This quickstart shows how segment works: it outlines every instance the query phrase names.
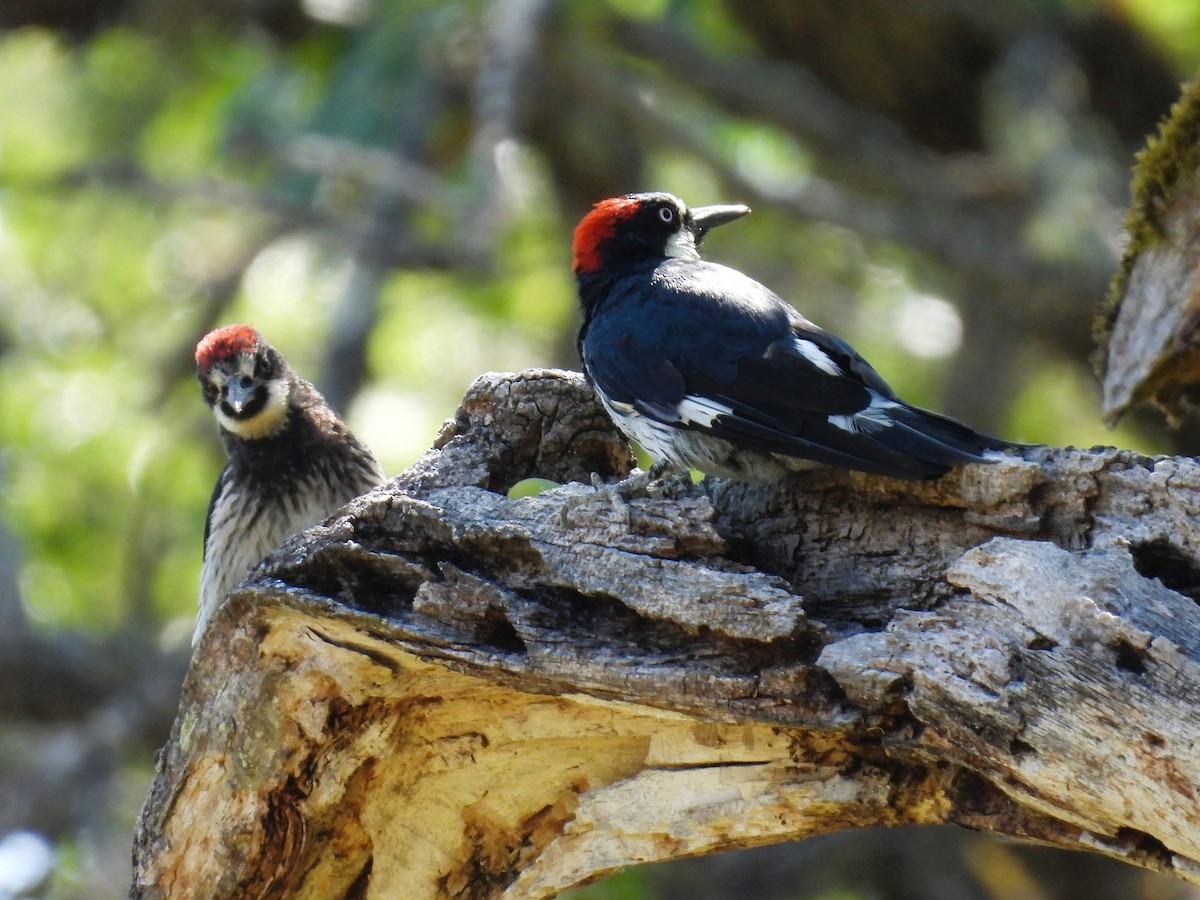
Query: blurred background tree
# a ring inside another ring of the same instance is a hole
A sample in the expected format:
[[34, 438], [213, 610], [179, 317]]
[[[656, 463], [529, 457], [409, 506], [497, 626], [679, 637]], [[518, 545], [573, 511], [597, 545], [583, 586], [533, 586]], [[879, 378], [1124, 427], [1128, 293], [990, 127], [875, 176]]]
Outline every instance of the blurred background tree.
[[[749, 202], [756, 214], [713, 239], [709, 256], [748, 272], [859, 347], [903, 395], [1014, 439], [1059, 444], [1117, 443], [1153, 452], [1200, 453], [1197, 429], [1168, 432], [1148, 413], [1112, 433], [1102, 428], [1090, 365], [1092, 320], [1116, 264], [1132, 159], [1200, 60], [1200, 0], [912, 0], [805, 0], [30, 0], [0, 4], [0, 864], [0, 897], [54, 865], [41, 887], [49, 896], [124, 897], [133, 821], [148, 783], [153, 751], [165, 740], [189, 648], [205, 506], [223, 455], [191, 373], [194, 342], [215, 324], [250, 322], [323, 389], [393, 473], [423, 452], [478, 372], [546, 365], [577, 367], [570, 231], [593, 201], [630, 190], [667, 189], [694, 203]], [[1185, 897], [1185, 887], [1100, 860], [1016, 848], [956, 831], [855, 834], [620, 875], [579, 893], [589, 898]]]

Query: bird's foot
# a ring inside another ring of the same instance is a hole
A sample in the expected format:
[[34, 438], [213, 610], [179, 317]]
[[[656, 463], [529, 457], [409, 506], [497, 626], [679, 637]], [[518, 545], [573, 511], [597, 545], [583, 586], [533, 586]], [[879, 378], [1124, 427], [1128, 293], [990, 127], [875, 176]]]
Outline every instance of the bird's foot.
[[591, 480], [594, 493], [578, 495], [567, 499], [562, 510], [562, 520], [565, 525], [571, 525], [570, 514], [581, 506], [599, 501], [608, 502], [617, 514], [629, 524], [632, 520], [632, 513], [628, 501], [641, 497], [660, 499], [691, 487], [692, 483], [689, 470], [673, 466], [668, 460], [658, 460], [646, 471], [636, 470], [624, 479], [610, 483], [604, 483], [598, 474], [592, 473]]
[[647, 470], [635, 473], [621, 481], [605, 487], [617, 490], [623, 500], [630, 500], [640, 497], [659, 499], [689, 489], [692, 484], [690, 470], [675, 465], [667, 460], [658, 460]]

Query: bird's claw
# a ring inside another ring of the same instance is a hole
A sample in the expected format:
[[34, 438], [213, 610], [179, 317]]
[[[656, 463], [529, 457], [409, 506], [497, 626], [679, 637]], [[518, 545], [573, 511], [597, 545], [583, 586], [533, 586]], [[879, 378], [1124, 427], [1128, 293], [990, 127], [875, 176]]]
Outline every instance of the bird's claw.
[[632, 522], [632, 511], [628, 501], [641, 497], [660, 499], [691, 487], [692, 481], [687, 469], [679, 469], [666, 460], [658, 460], [646, 471], [636, 470], [624, 479], [606, 484], [597, 473], [591, 473], [591, 483], [594, 491], [592, 495], [582, 494], [566, 499], [561, 513], [563, 525], [571, 525], [570, 513], [583, 505], [598, 501], [607, 501], [619, 516], [623, 517], [628, 527]]

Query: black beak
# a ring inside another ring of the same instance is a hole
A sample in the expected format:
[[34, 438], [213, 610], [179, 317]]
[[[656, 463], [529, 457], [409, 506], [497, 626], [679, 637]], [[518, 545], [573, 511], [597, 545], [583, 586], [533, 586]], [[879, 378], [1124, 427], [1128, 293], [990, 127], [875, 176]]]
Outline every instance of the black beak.
[[749, 207], [738, 204], [731, 205], [715, 205], [690, 209], [693, 223], [693, 230], [698, 244], [711, 228], [739, 219], [752, 211]]
[[236, 379], [230, 381], [226, 386], [226, 392], [223, 402], [232, 410], [235, 415], [240, 415], [247, 404], [254, 394], [256, 385], [252, 384], [244, 386]]

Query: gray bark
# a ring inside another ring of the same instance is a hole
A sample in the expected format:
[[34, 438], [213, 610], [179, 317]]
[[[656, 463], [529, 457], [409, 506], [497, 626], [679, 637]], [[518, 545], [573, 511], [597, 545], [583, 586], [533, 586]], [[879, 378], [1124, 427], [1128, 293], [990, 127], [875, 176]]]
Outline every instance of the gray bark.
[[[1200, 588], [1200, 466], [1190, 459], [1150, 459], [1125, 451], [1036, 448], [991, 466], [968, 466], [934, 482], [909, 483], [827, 469], [764, 485], [680, 480], [597, 491], [587, 481], [626, 476], [630, 457], [579, 375], [540, 370], [480, 378], [430, 452], [405, 473], [279, 549], [231, 597], [199, 646], [135, 839], [135, 896], [542, 897], [623, 866], [869, 825], [952, 822], [1000, 834], [1107, 854], [1200, 884], [1200, 612], [1193, 597]], [[532, 475], [564, 483], [531, 499], [505, 496], [512, 484]]]

